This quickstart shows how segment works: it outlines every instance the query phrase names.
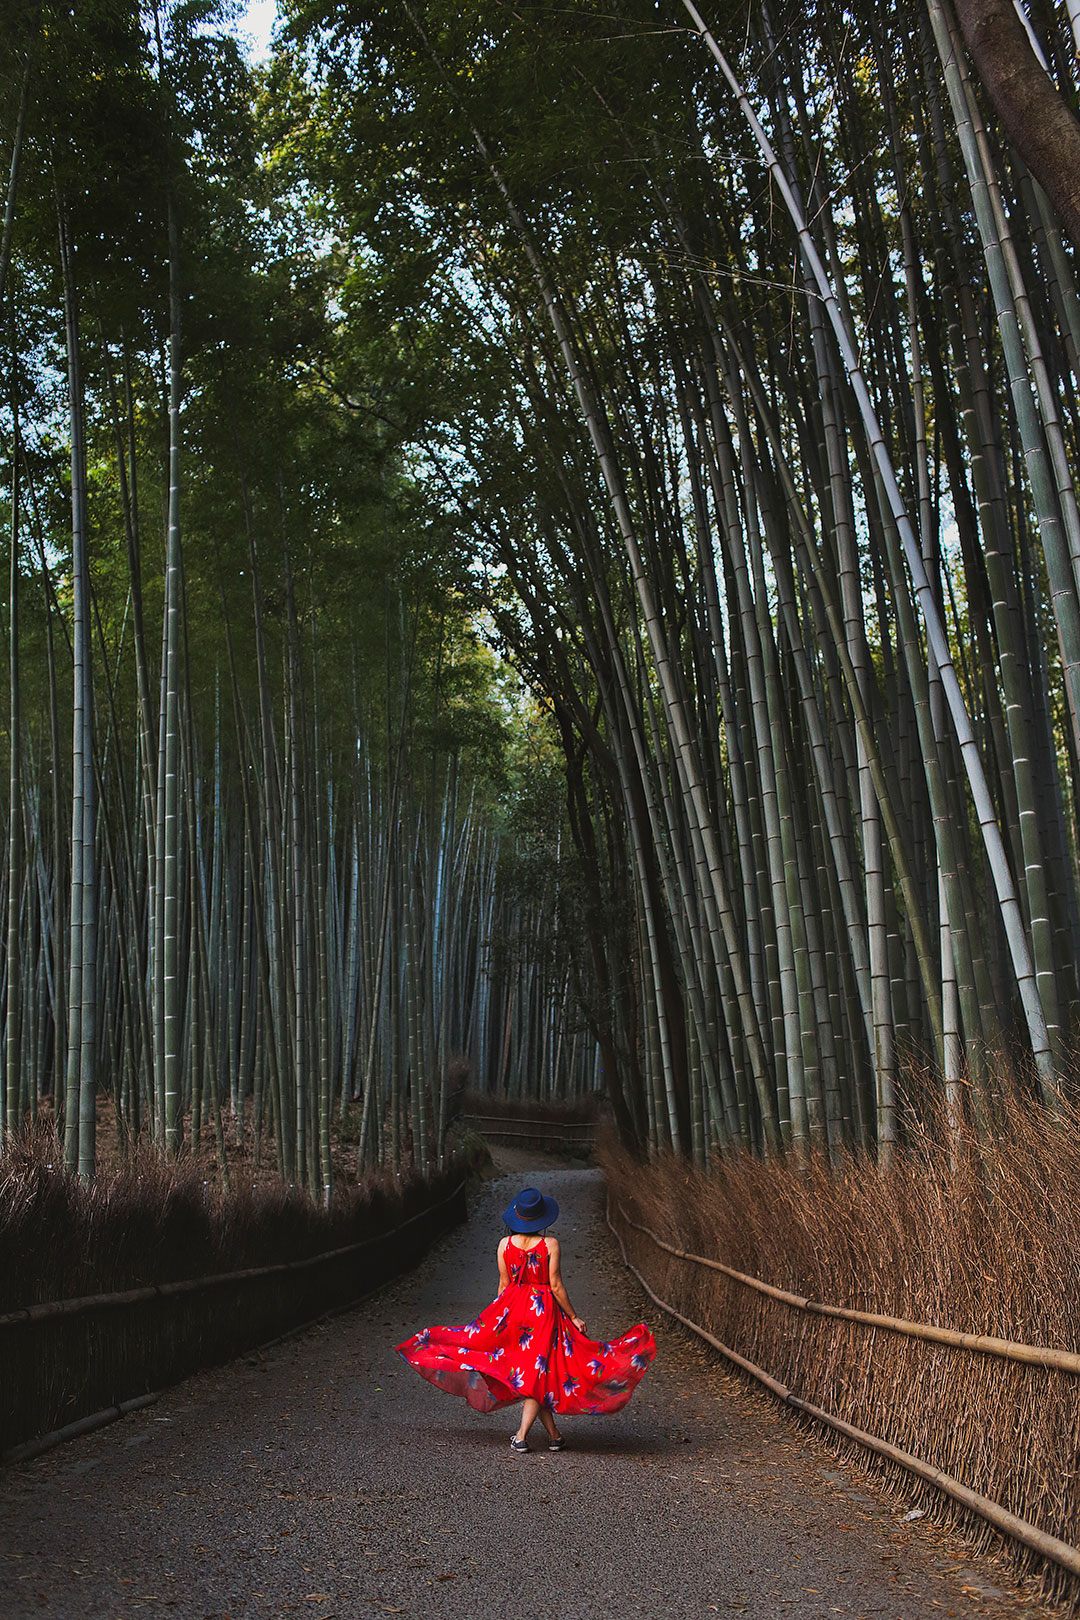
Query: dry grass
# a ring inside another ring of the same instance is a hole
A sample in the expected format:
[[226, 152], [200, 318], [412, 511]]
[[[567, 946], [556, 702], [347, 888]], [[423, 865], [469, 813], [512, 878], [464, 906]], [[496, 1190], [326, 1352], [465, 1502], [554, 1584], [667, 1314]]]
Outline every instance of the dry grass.
[[[224, 1194], [195, 1159], [170, 1164], [148, 1148], [88, 1185], [66, 1171], [52, 1128], [40, 1125], [0, 1155], [0, 1314], [37, 1302], [96, 1294], [300, 1259], [378, 1235], [445, 1197], [463, 1174], [457, 1161], [429, 1181], [377, 1172], [335, 1197], [329, 1210], [318, 1209], [302, 1192], [271, 1179]], [[201, 1366], [211, 1365], [355, 1298], [416, 1262], [435, 1234], [461, 1218], [461, 1207], [454, 1204], [383, 1244], [308, 1270], [70, 1318], [0, 1328], [0, 1451], [112, 1404], [164, 1386]]]
[[[1010, 1104], [998, 1140], [990, 1147], [968, 1138], [948, 1151], [932, 1132], [915, 1141], [897, 1167], [883, 1174], [867, 1159], [854, 1158], [837, 1168], [820, 1161], [729, 1159], [707, 1175], [669, 1158], [644, 1167], [608, 1140], [600, 1151], [613, 1199], [667, 1241], [816, 1300], [1039, 1345], [1080, 1350], [1080, 1113], [1072, 1108], [1055, 1118]], [[934, 1464], [1054, 1535], [1080, 1546], [1080, 1379], [792, 1310], [703, 1267], [667, 1255], [625, 1223], [618, 1223], [631, 1258], [661, 1296], [808, 1400]], [[1080, 1591], [1055, 1572], [1046, 1577], [1054, 1594], [1080, 1600]], [[947, 1517], [954, 1511], [936, 1498], [920, 1503]], [[1010, 1554], [1030, 1570], [1033, 1558], [1016, 1548]], [[908, 1476], [900, 1476], [909, 1497], [916, 1489]]]

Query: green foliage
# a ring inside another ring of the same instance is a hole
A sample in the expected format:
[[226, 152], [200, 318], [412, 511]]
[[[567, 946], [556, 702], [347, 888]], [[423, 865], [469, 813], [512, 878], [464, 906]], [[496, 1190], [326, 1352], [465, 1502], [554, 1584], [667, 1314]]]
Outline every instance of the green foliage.
[[[251, 544], [255, 548], [271, 678], [280, 682], [286, 636], [286, 572], [291, 568], [307, 665], [316, 670], [327, 751], [347, 768], [358, 735], [384, 766], [405, 711], [415, 752], [462, 755], [485, 782], [500, 780], [504, 715], [494, 692], [494, 670], [473, 626], [452, 529], [420, 489], [406, 449], [416, 419], [430, 416], [439, 358], [422, 363], [381, 323], [362, 268], [330, 241], [314, 212], [306, 215], [277, 97], [244, 63], [219, 3], [166, 6], [159, 37], [138, 5], [99, 0], [78, 9], [26, 7], [9, 16], [0, 37], [0, 82], [13, 117], [21, 71], [29, 60], [33, 86], [14, 243], [14, 297], [39, 540], [53, 564], [58, 601], [65, 601], [67, 449], [57, 417], [64, 395], [53, 190], [58, 188], [69, 210], [83, 309], [94, 590], [118, 714], [135, 728], [127, 543], [119, 456], [126, 464], [147, 620], [159, 617], [163, 584], [167, 429], [161, 367], [167, 324], [167, 212], [172, 194], [179, 219], [184, 384], [182, 494], [188, 675], [198, 735], [208, 747], [229, 668], [227, 630], [245, 712], [255, 711]], [[27, 687], [43, 691], [42, 645], [27, 647]]]

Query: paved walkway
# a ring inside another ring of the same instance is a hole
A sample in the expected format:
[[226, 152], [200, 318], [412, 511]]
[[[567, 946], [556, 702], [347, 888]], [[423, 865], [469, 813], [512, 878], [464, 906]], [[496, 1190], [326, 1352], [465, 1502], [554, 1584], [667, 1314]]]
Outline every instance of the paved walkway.
[[645, 1308], [603, 1225], [597, 1173], [563, 1169], [534, 1176], [561, 1201], [564, 1272], [572, 1299], [597, 1335], [614, 1335], [645, 1315], [657, 1332], [659, 1356], [630, 1405], [614, 1417], [566, 1419], [567, 1452], [517, 1457], [508, 1450], [511, 1413], [482, 1417], [410, 1373], [391, 1348], [423, 1324], [466, 1321], [494, 1295], [498, 1213], [527, 1174], [485, 1187], [466, 1227], [444, 1240], [422, 1266], [358, 1310], [265, 1353], [189, 1379], [149, 1409], [0, 1477], [0, 1617], [4, 1620], [128, 1620], [150, 1613], [186, 1620], [242, 1620], [298, 1614], [317, 1620], [363, 1620], [384, 1613], [452, 1620], [656, 1620], [670, 1616], [872, 1616], [895, 1620], [1042, 1615], [1011, 1590], [1007, 1574], [972, 1559], [958, 1539], [911, 1520], [865, 1479]]

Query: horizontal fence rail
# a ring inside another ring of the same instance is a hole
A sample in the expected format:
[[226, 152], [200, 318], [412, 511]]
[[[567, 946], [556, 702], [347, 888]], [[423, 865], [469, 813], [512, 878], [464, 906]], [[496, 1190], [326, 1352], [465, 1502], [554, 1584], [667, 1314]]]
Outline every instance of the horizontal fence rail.
[[392, 1225], [346, 1244], [294, 1259], [139, 1287], [30, 1304], [0, 1315], [0, 1358], [6, 1375], [0, 1385], [0, 1465], [21, 1461], [128, 1411], [129, 1402], [162, 1390], [200, 1369], [225, 1362], [256, 1347], [265, 1347], [334, 1313], [352, 1308], [416, 1262], [437, 1237], [466, 1216], [466, 1177], [455, 1174], [455, 1184], [425, 1205]]
[[933, 1325], [823, 1303], [782, 1289], [734, 1269], [719, 1261], [675, 1247], [627, 1214], [620, 1206], [616, 1206], [621, 1219], [650, 1239], [657, 1247], [678, 1258], [719, 1272], [736, 1282], [788, 1306], [817, 1315], [851, 1321], [918, 1339], [1059, 1371], [1080, 1374], [1080, 1353], [1026, 1344], [991, 1336], [970, 1334]]
[[154, 1391], [117, 1404], [77, 1420], [60, 1428], [38, 1436], [31, 1440], [0, 1453], [0, 1466], [6, 1467], [32, 1459], [69, 1441], [94, 1432], [136, 1411], [145, 1409], [159, 1400], [161, 1391]]
[[385, 1242], [449, 1204], [463, 1192], [467, 1182], [464, 1177], [450, 1193], [397, 1225], [382, 1232], [338, 1248], [300, 1259], [195, 1278], [142, 1286], [127, 1290], [38, 1303], [0, 1315], [0, 1329], [83, 1314], [91, 1311], [123, 1307], [197, 1292], [215, 1287], [310, 1269]]
[[489, 1116], [467, 1113], [462, 1116], [465, 1124], [475, 1128], [485, 1137], [526, 1137], [530, 1139], [548, 1141], [556, 1145], [570, 1145], [593, 1146], [597, 1126], [592, 1122], [565, 1122], [505, 1116]]
[[[664, 1312], [691, 1330], [730, 1362], [754, 1378], [785, 1404], [898, 1466], [976, 1514], [991, 1526], [1075, 1576], [1080, 1576], [1080, 1549], [1042, 1530], [929, 1463], [803, 1399], [756, 1364], [723, 1343], [700, 1324], [694, 1322], [658, 1295], [628, 1257], [621, 1233], [611, 1220], [611, 1204], [609, 1199], [604, 1217], [620, 1248], [623, 1261], [652, 1301]], [[645, 1227], [627, 1217], [621, 1206], [615, 1205], [620, 1217], [680, 1259], [703, 1259], [682, 1252], [658, 1239]], [[797, 1301], [799, 1296], [787, 1295], [741, 1273], [732, 1273], [734, 1279], [747, 1281], [770, 1295], [779, 1295], [785, 1303]], [[726, 1272], [730, 1269], [706, 1260], [709, 1265]]]

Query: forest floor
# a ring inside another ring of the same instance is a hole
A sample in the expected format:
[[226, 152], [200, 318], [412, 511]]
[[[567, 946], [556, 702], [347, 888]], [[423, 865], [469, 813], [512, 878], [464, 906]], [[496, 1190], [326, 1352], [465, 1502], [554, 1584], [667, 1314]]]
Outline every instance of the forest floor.
[[[249, 1097], [239, 1117], [227, 1107], [222, 1110], [224, 1149], [233, 1186], [269, 1184], [280, 1180], [273, 1134], [267, 1128], [262, 1132], [258, 1157], [255, 1153], [252, 1103]], [[357, 1149], [361, 1111], [358, 1104], [349, 1106], [344, 1121], [335, 1112], [331, 1132], [331, 1154], [335, 1186], [346, 1187], [357, 1179]], [[96, 1102], [96, 1142], [98, 1171], [107, 1175], [125, 1166], [129, 1160], [130, 1148], [122, 1142], [112, 1096], [99, 1091]], [[203, 1177], [212, 1187], [220, 1185], [221, 1167], [214, 1131], [207, 1123], [202, 1128], [197, 1149], [193, 1149], [190, 1110], [181, 1119], [183, 1142], [180, 1162], [186, 1166], [200, 1165]], [[54, 1116], [49, 1099], [43, 1099], [38, 1110], [38, 1119], [51, 1125]]]
[[[508, 1150], [473, 1204], [469, 1223], [442, 1241], [418, 1268], [354, 1310], [267, 1350], [188, 1379], [144, 1411], [0, 1476], [0, 1617], [4, 1620], [126, 1620], [156, 1612], [180, 1620], [235, 1620], [297, 1613], [318, 1620], [358, 1620], [383, 1613], [449, 1620], [592, 1620], [724, 1615], [903, 1620], [1047, 1615], [1001, 1561], [974, 1554], [958, 1533], [904, 1517], [909, 1508], [727, 1371], [682, 1331], [659, 1321], [622, 1265], [603, 1221], [600, 1173]], [[510, 1452], [511, 1412], [485, 1417], [441, 1394], [399, 1362], [393, 1346], [427, 1323], [468, 1321], [495, 1293], [499, 1213], [525, 1179], [559, 1198], [564, 1277], [592, 1332], [614, 1337], [644, 1315], [656, 1331], [659, 1355], [629, 1406], [615, 1416], [566, 1419], [567, 1451], [519, 1457]]]

